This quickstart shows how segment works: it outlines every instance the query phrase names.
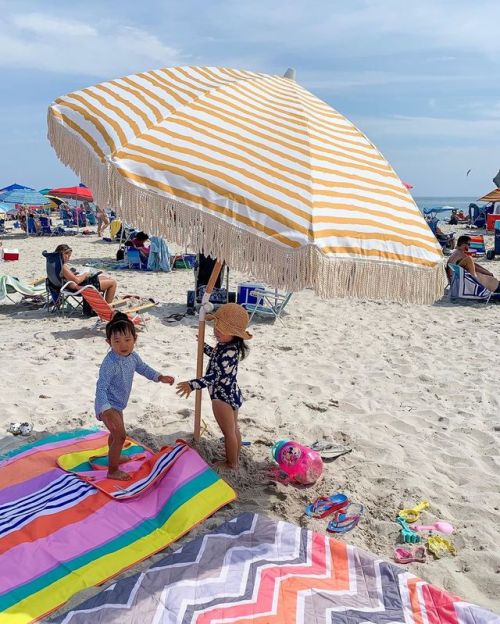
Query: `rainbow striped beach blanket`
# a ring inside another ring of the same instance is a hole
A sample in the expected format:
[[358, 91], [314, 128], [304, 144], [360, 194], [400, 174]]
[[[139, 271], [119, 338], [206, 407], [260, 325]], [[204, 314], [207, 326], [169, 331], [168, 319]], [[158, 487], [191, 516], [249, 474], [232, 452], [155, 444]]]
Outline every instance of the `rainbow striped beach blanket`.
[[151, 485], [142, 473], [138, 482], [148, 482], [139, 495], [118, 500], [72, 472], [65, 471], [57, 465], [58, 459], [70, 467], [86, 466], [78, 458], [97, 455], [106, 445], [107, 431], [80, 430], [49, 437], [11, 452], [0, 464], [0, 624], [24, 624], [37, 620], [57, 608], [79, 591], [101, 583], [169, 545], [217, 510], [235, 498], [235, 493], [201, 458], [194, 450], [184, 445], [178, 445], [155, 456], [143, 447], [133, 449], [150, 457], [151, 470], [162, 469], [161, 478]]
[[50, 621], [59, 624], [119, 623], [124, 624], [222, 624], [359, 624], [498, 624], [500, 618], [491, 612], [468, 603], [424, 581], [401, 568], [345, 543], [285, 522], [276, 522], [264, 516], [246, 512], [215, 530], [188, 543], [147, 570], [122, 580], [62, 616], [55, 617]]

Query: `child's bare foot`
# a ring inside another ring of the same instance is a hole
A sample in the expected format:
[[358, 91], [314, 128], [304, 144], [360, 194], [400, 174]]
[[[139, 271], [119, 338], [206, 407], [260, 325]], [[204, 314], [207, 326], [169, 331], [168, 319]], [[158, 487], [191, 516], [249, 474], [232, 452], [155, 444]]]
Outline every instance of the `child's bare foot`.
[[216, 462], [213, 467], [219, 468], [225, 470], [236, 470], [240, 469], [238, 464], [231, 464], [225, 460], [223, 460]]
[[130, 480], [131, 476], [127, 473], [123, 471], [119, 470], [114, 470], [116, 471], [109, 472], [108, 471], [107, 478], [115, 480], [126, 481]]

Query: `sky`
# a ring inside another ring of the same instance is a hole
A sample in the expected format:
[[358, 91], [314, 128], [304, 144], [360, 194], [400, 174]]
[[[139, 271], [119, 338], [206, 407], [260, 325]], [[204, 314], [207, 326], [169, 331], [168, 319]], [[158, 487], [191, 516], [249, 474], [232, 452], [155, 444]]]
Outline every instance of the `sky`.
[[0, 0], [0, 187], [15, 182], [38, 188], [77, 184], [78, 180], [72, 171], [59, 162], [46, 138], [46, 115], [48, 106], [58, 96], [103, 81], [145, 70], [178, 65], [224, 66], [282, 75], [289, 66], [295, 68], [297, 81], [351, 120], [377, 146], [402, 179], [414, 184], [414, 196], [462, 196], [476, 198], [493, 189], [492, 179], [500, 168], [500, 2], [496, 0], [348, 0], [251, 0], [141, 0]]

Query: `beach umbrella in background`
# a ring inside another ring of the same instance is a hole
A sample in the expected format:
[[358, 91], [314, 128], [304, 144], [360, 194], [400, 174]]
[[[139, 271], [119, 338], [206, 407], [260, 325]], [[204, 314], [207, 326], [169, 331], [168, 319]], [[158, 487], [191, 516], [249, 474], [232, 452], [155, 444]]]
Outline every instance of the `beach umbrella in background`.
[[[440, 247], [407, 189], [374, 145], [346, 118], [299, 85], [290, 71], [283, 77], [225, 68], [201, 67], [178, 67], [156, 70], [102, 83], [58, 98], [48, 109], [48, 136], [60, 159], [90, 185], [99, 203], [111, 203], [125, 219], [143, 229], [208, 254], [271, 285], [293, 292], [308, 287], [323, 297], [344, 296], [430, 304], [443, 294], [444, 272]], [[198, 372], [201, 372], [204, 329], [203, 307], [200, 317]]]
[[403, 182], [404, 187], [408, 190], [410, 190], [414, 188], [415, 187], [411, 184], [406, 182]]
[[25, 206], [41, 206], [50, 204], [51, 200], [40, 194], [38, 191], [30, 189], [17, 189], [15, 190], [7, 191], [1, 195], [1, 201], [10, 204], [17, 204]]
[[483, 196], [479, 199], [479, 201], [490, 202], [500, 202], [500, 188], [498, 188], [494, 190]]
[[495, 184], [497, 188], [500, 188], [500, 169], [497, 174], [493, 179], [493, 183]]
[[91, 191], [85, 186], [79, 185], [80, 186], [66, 187], [56, 188], [50, 189], [48, 194], [62, 198], [66, 198], [73, 199], [76, 201], [93, 201], [93, 196]]
[[0, 195], [3, 195], [4, 193], [16, 190], [36, 190], [29, 187], [15, 183], [0, 189]]

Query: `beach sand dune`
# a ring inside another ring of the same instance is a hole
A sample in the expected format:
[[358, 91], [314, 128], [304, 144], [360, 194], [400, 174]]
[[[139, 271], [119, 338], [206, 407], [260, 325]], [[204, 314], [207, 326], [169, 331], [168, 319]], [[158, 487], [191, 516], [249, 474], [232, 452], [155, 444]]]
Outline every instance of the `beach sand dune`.
[[[340, 490], [364, 505], [367, 513], [357, 529], [339, 538], [390, 559], [399, 534], [394, 518], [398, 510], [426, 499], [432, 504], [422, 520], [444, 519], [455, 525], [458, 556], [407, 566], [416, 574], [485, 607], [500, 611], [500, 517], [499, 394], [496, 379], [500, 370], [498, 306], [478, 304], [454, 305], [444, 301], [431, 307], [336, 300], [322, 301], [306, 290], [293, 296], [283, 323], [255, 322], [249, 358], [241, 366], [239, 381], [246, 398], [240, 420], [244, 439], [252, 443], [244, 449], [241, 473], [227, 478], [238, 490], [239, 498], [183, 539], [187, 539], [243, 511], [258, 511], [324, 532], [327, 520], [306, 520], [302, 510], [313, 498]], [[2, 346], [2, 409], [0, 427], [4, 447], [21, 442], [5, 432], [10, 422], [27, 420], [34, 424], [34, 437], [94, 424], [93, 403], [97, 370], [107, 350], [103, 331], [92, 331], [93, 319], [50, 317], [43, 311], [8, 304], [0, 306], [0, 338]], [[150, 312], [149, 331], [140, 333], [137, 349], [146, 362], [181, 381], [193, 377], [197, 330], [194, 316], [169, 324], [165, 317], [184, 310], [186, 290], [194, 285], [191, 271], [158, 274], [118, 271], [119, 291], [153, 297], [162, 303]], [[170, 387], [137, 377], [125, 418], [130, 434], [157, 447], [192, 432], [194, 400], [181, 400]], [[325, 465], [325, 477], [311, 488], [299, 489], [272, 482], [269, 477], [271, 444], [284, 437], [307, 443], [326, 439], [350, 446], [353, 452]], [[1, 264], [0, 271], [28, 279], [44, 275], [43, 250], [68, 241], [74, 249], [72, 265], [82, 268], [89, 259], [113, 258], [117, 247], [92, 237], [18, 239], [14, 243], [21, 253], [20, 262]], [[203, 421], [206, 428], [200, 450], [209, 461], [222, 454], [221, 435], [212, 417], [208, 399], [203, 402]], [[231, 286], [252, 278], [231, 272]], [[75, 604], [96, 590], [89, 590], [73, 599]], [[150, 565], [150, 560], [128, 572]]]

